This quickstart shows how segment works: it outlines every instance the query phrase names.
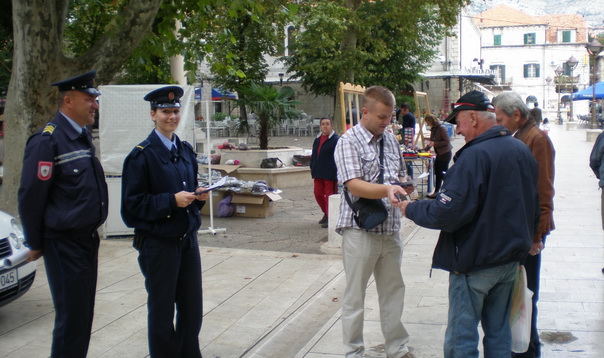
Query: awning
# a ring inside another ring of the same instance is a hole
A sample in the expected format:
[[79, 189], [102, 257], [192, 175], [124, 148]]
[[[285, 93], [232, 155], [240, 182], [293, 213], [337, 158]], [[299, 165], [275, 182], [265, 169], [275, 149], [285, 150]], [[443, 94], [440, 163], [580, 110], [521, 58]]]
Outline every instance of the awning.
[[213, 88], [212, 91], [212, 100], [217, 101], [225, 99], [236, 99], [237, 97], [233, 94], [228, 91], [218, 88]]
[[462, 78], [466, 79], [475, 83], [480, 83], [486, 85], [495, 85], [495, 79], [494, 75], [481, 74], [477, 74], [467, 73], [459, 74], [447, 72], [439, 72], [441, 73], [423, 74], [420, 75], [426, 78], [440, 78], [444, 79], [449, 78]]
[[[577, 92], [573, 94], [573, 100], [592, 100], [593, 96], [593, 91], [594, 87], [593, 85], [581, 91]], [[604, 81], [596, 83], [596, 94], [595, 92], [596, 99], [603, 99], [604, 97]]]

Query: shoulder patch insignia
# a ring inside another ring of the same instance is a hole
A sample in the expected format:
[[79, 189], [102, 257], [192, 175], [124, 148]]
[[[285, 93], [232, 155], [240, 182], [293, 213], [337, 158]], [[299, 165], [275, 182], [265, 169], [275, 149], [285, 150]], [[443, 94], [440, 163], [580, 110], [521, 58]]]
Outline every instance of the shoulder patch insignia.
[[38, 164], [38, 168], [37, 175], [40, 180], [45, 181], [49, 180], [52, 176], [52, 172], [53, 164], [52, 162], [40, 161]]
[[52, 123], [48, 123], [45, 127], [42, 132], [42, 135], [47, 136], [48, 136], [52, 135], [56, 127], [56, 124]]

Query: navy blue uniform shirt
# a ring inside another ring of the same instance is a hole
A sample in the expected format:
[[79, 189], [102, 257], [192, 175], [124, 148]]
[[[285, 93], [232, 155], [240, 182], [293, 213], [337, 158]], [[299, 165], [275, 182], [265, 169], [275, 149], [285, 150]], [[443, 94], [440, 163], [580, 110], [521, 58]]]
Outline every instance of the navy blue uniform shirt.
[[122, 172], [122, 194], [121, 215], [127, 226], [135, 229], [135, 233], [147, 236], [165, 239], [177, 239], [188, 233], [198, 230], [201, 224], [200, 209], [205, 202], [195, 200], [187, 208], [181, 208], [177, 206], [175, 194], [182, 191], [194, 192], [197, 187], [197, 178], [198, 168], [195, 153], [189, 143], [183, 142], [174, 134], [179, 152], [179, 158], [174, 162], [171, 154], [156, 133], [152, 131], [145, 141], [136, 146], [125, 159]]
[[32, 135], [26, 144], [20, 188], [18, 193], [19, 211], [29, 249], [38, 250], [42, 248], [43, 237], [57, 237], [89, 235], [106, 220], [108, 212], [108, 193], [103, 170], [99, 161], [96, 157], [91, 134], [86, 129], [85, 134], [77, 131], [61, 113], [57, 112], [53, 120]]

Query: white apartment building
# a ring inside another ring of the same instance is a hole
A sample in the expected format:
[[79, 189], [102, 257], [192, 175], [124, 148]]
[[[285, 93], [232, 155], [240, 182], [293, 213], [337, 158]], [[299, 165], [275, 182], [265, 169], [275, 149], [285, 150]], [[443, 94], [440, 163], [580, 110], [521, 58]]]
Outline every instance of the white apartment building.
[[[590, 71], [588, 55], [585, 48], [588, 26], [581, 15], [560, 15], [532, 16], [505, 5], [500, 5], [476, 15], [474, 19], [481, 32], [482, 58], [485, 66], [495, 74], [495, 85], [487, 86], [495, 95], [503, 90], [512, 90], [519, 93], [525, 100], [529, 107], [533, 107], [532, 103], [537, 102], [544, 111], [544, 117], [555, 118], [559, 102], [564, 120], [571, 103], [564, 96], [570, 93], [570, 84], [562, 87], [567, 93], [556, 93], [556, 84], [558, 80], [555, 70], [560, 66], [565, 76], [571, 76], [571, 71], [566, 62], [573, 56], [578, 61], [578, 65], [572, 72], [573, 80], [577, 90], [581, 90], [589, 86]], [[574, 115], [588, 113], [588, 101], [574, 101]]]

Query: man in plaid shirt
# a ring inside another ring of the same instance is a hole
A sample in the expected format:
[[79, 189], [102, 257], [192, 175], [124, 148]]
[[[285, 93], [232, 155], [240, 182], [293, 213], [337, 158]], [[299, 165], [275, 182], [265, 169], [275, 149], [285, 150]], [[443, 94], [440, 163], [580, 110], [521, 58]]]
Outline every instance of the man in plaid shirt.
[[[397, 195], [406, 195], [414, 190], [411, 186], [404, 190], [402, 186], [392, 184], [405, 181], [406, 175], [404, 163], [398, 142], [393, 135], [385, 130], [389, 124], [395, 101], [393, 94], [386, 87], [374, 86], [366, 89], [361, 110], [362, 116], [360, 123], [349, 130], [341, 137], [336, 148], [335, 157], [339, 181], [344, 184], [353, 202], [360, 197], [371, 199], [381, 199], [388, 210], [388, 217], [384, 222], [369, 230], [359, 228], [353, 219], [353, 212], [346, 200], [341, 201], [339, 220], [335, 230], [343, 236], [343, 261], [347, 284], [343, 302], [342, 314], [343, 336], [346, 357], [362, 357], [364, 353], [363, 332], [365, 290], [370, 276], [374, 275], [379, 298], [382, 332], [385, 338], [385, 347], [388, 358], [413, 357], [407, 346], [409, 336], [402, 322], [405, 287], [401, 272], [402, 246], [399, 234], [402, 216], [398, 207], [392, 206], [391, 202], [398, 203]], [[383, 141], [383, 183], [379, 183], [380, 171], [380, 149]]]

